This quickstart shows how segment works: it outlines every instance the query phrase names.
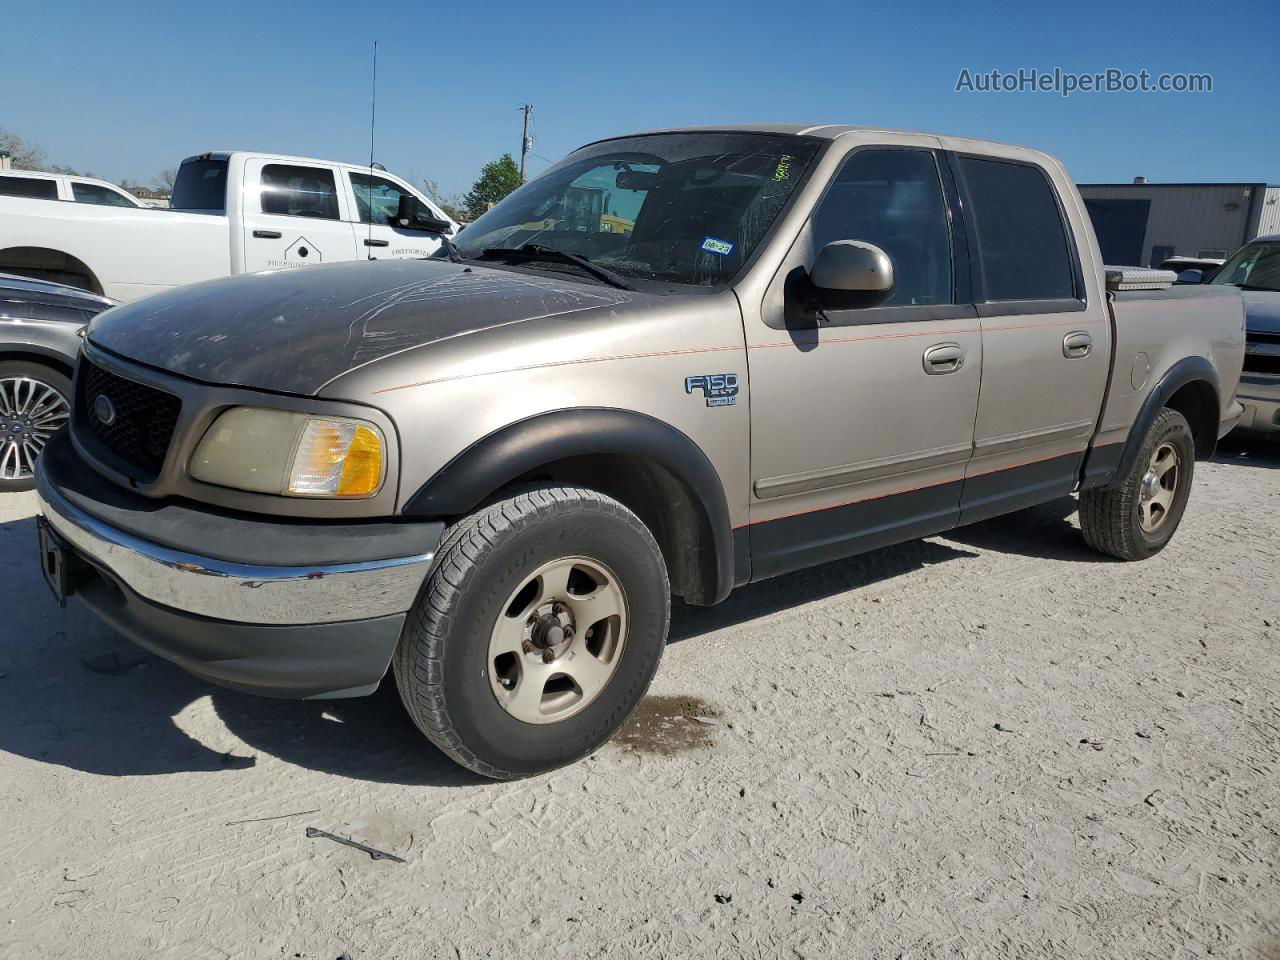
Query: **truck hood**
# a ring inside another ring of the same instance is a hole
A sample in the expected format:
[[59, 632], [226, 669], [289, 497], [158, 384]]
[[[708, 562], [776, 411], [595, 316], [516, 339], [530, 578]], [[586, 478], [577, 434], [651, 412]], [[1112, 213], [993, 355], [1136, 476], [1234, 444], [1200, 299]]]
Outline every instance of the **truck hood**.
[[87, 334], [92, 343], [125, 358], [196, 380], [308, 396], [317, 394], [326, 383], [356, 368], [404, 350], [505, 325], [596, 308], [618, 306], [645, 295], [586, 282], [558, 273], [536, 274], [434, 260], [384, 261], [314, 266], [214, 280], [155, 295], [110, 310], [94, 319]]
[[1280, 292], [1249, 290], [1244, 290], [1242, 295], [1246, 316], [1246, 327], [1249, 332], [1280, 333]]

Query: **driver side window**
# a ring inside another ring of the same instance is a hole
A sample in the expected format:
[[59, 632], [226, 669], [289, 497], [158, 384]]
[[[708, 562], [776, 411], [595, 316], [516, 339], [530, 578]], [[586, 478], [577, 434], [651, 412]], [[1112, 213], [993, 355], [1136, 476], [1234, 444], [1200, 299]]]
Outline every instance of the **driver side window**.
[[814, 255], [829, 243], [839, 240], [858, 240], [875, 244], [888, 254], [893, 263], [895, 283], [892, 295], [882, 306], [950, 304], [954, 302], [948, 213], [934, 153], [923, 149], [878, 148], [857, 150], [848, 158], [810, 219]]

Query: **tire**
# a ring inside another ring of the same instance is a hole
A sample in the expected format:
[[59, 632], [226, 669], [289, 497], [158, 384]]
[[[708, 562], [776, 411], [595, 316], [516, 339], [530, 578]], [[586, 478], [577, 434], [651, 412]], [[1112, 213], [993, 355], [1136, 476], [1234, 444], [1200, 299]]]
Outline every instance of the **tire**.
[[39, 452], [52, 434], [64, 426], [70, 412], [71, 382], [65, 374], [49, 366], [25, 361], [0, 361], [0, 492], [27, 491], [34, 486], [34, 466]]
[[393, 659], [394, 676], [405, 707], [420, 731], [452, 759], [483, 776], [514, 780], [563, 766], [586, 756], [609, 740], [644, 697], [664, 650], [670, 615], [670, 588], [666, 565], [653, 535], [628, 508], [601, 493], [578, 487], [547, 485], [512, 492], [456, 523], [446, 532]]
[[[1089, 490], [1081, 493], [1079, 513], [1084, 540], [1095, 550], [1126, 561], [1147, 559], [1162, 550], [1172, 537], [1182, 518], [1190, 493], [1194, 470], [1195, 450], [1193, 435], [1185, 417], [1177, 411], [1165, 409], [1153, 420], [1129, 472], [1112, 487]], [[1158, 487], [1150, 486], [1153, 474]], [[1169, 450], [1174, 458], [1170, 465]]]

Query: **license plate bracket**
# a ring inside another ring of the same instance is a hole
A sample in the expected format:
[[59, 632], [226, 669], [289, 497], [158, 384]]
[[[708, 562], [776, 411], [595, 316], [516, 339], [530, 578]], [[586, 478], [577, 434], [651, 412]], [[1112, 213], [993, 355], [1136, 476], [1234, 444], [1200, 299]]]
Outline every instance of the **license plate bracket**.
[[65, 607], [67, 598], [74, 595], [78, 573], [83, 564], [63, 538], [57, 533], [44, 517], [38, 515], [36, 520], [41, 569], [45, 581], [61, 607]]

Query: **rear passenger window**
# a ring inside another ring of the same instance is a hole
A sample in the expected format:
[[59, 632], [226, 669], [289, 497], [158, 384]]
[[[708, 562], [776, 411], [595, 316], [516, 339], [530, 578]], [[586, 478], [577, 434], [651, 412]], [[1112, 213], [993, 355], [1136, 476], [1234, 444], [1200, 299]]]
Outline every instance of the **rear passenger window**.
[[885, 306], [952, 304], [952, 270], [948, 216], [933, 152], [913, 149], [865, 149], [854, 152], [844, 164], [812, 217], [812, 232], [814, 255], [827, 244], [839, 240], [860, 240], [880, 246], [893, 261], [895, 287]]
[[40, 199], [57, 200], [57, 186], [55, 180], [40, 178], [14, 177], [0, 177], [0, 195]]
[[261, 207], [264, 214], [275, 214], [337, 220], [339, 215], [334, 173], [330, 170], [288, 165], [273, 164], [262, 167]]
[[1065, 228], [1051, 183], [1040, 169], [1030, 165], [961, 156], [958, 161], [969, 199], [969, 214], [975, 226], [985, 301], [1069, 299], [1075, 296], [1073, 267]]
[[136, 207], [136, 205], [117, 192], [105, 186], [80, 182], [72, 182], [73, 197], [76, 202], [112, 206]]

